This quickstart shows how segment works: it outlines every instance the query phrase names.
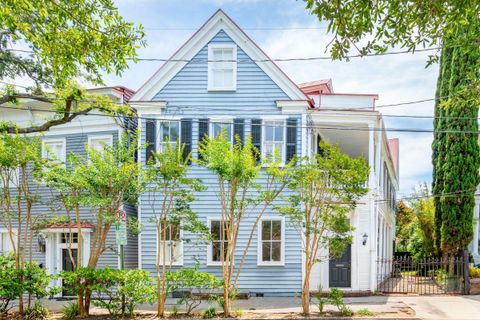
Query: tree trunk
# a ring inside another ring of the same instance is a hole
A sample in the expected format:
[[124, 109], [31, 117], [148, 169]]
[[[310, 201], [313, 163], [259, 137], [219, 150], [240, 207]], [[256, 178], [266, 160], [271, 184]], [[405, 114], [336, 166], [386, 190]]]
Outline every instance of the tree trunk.
[[230, 317], [230, 304], [229, 283], [225, 282], [223, 287], [224, 291], [223, 293], [224, 297], [224, 301], [223, 310], [224, 313], [223, 318]]

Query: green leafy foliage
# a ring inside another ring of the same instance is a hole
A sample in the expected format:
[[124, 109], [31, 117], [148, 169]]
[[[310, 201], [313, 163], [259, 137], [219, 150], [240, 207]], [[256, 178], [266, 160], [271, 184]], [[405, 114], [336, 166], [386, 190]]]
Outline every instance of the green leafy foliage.
[[217, 315], [216, 309], [214, 307], [210, 307], [203, 311], [202, 318], [205, 319], [210, 319], [216, 317]]
[[25, 315], [26, 319], [31, 320], [45, 320], [49, 318], [49, 310], [45, 307], [38, 301], [34, 301], [36, 302], [31, 306], [25, 310]]
[[[2, 63], [0, 69], [0, 78], [13, 78], [26, 76], [34, 80], [37, 85], [44, 85], [62, 87], [68, 79], [81, 78], [97, 83], [101, 83], [103, 73], [114, 73], [118, 75], [128, 67], [128, 59], [135, 58], [137, 48], [145, 45], [143, 29], [123, 19], [111, 0], [102, 0], [98, 1], [88, 0], [45, 1], [39, 0], [28, 1], [24, 0], [5, 0], [0, 7], [0, 59]], [[25, 45], [32, 54], [8, 49], [12, 44], [19, 49], [25, 49]]]
[[350, 308], [346, 305], [343, 299], [343, 294], [341, 290], [337, 288], [331, 288], [329, 291], [329, 302], [333, 305], [337, 307], [339, 311], [342, 316], [351, 316], [354, 314], [353, 313]]
[[77, 302], [68, 302], [67, 304], [63, 306], [62, 311], [62, 315], [61, 319], [66, 320], [72, 320], [76, 318], [79, 313], [79, 307]]
[[375, 313], [371, 311], [367, 308], [362, 308], [364, 309], [361, 309], [355, 312], [355, 315], [362, 316], [371, 317], [375, 316]]
[[212, 295], [215, 291], [223, 286], [223, 282], [219, 280], [213, 275], [207, 272], [199, 272], [199, 264], [196, 264], [194, 268], [183, 268], [173, 272], [168, 272], [166, 275], [168, 288], [166, 293], [169, 293], [177, 291], [183, 294], [177, 303], [185, 305], [186, 314], [189, 315], [200, 305], [202, 301], [207, 301], [212, 299]]
[[54, 294], [58, 292], [58, 288], [46, 288], [50, 283], [52, 276], [46, 274], [46, 270], [44, 268], [40, 268], [36, 263], [27, 263], [21, 268], [17, 267], [15, 258], [11, 255], [6, 255], [0, 254], [0, 313], [6, 313], [11, 307], [10, 303], [15, 299], [24, 294], [29, 294], [37, 299], [41, 299]]

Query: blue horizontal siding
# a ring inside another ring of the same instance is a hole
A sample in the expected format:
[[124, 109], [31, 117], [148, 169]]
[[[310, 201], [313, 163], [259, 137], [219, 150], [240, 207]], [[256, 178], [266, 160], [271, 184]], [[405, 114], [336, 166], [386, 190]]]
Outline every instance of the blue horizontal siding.
[[[188, 62], [158, 93], [153, 100], [164, 100], [169, 103], [163, 113], [164, 117], [173, 116], [193, 119], [192, 132], [192, 154], [195, 159], [198, 155], [198, 119], [207, 118], [214, 115], [224, 115], [245, 119], [245, 136], [251, 133], [250, 119], [281, 114], [281, 110], [276, 105], [276, 100], [288, 100], [288, 97], [278, 86], [241, 48], [237, 46], [237, 59], [242, 60], [237, 66], [237, 90], [232, 92], [211, 92], [207, 91], [208, 81], [208, 44], [198, 52], [192, 60], [199, 59], [203, 62]], [[298, 233], [287, 221], [285, 227], [285, 266], [257, 266], [257, 229], [255, 231], [238, 284], [240, 290], [244, 292], [261, 293], [272, 295], [292, 295], [301, 291], [302, 273], [302, 262], [301, 239]], [[217, 195], [218, 190], [216, 176], [204, 168], [192, 164], [189, 176], [199, 178], [207, 189], [196, 194], [196, 199], [190, 207], [206, 225], [208, 218], [221, 218], [221, 210]], [[140, 197], [141, 221], [144, 226], [141, 237], [141, 254], [142, 268], [154, 273], [156, 260], [156, 230], [152, 220], [155, 216], [152, 210], [152, 202], [160, 206], [161, 194], [145, 194]], [[193, 267], [197, 259], [200, 263], [201, 270], [211, 272], [218, 277], [222, 276], [220, 266], [207, 266], [207, 244], [198, 242], [198, 235], [184, 233], [184, 239], [190, 240], [184, 244], [184, 267]], [[236, 266], [238, 267], [247, 239], [256, 216], [254, 214], [244, 221], [240, 231], [236, 256]], [[224, 31], [220, 31], [209, 43], [233, 42]], [[297, 146], [297, 154], [301, 153], [301, 115], [288, 115], [298, 119]], [[279, 215], [270, 207], [263, 215], [274, 216]], [[146, 142], [144, 129], [140, 134], [141, 142]], [[141, 160], [144, 164], [145, 150], [141, 154]], [[264, 179], [258, 179], [259, 184], [264, 184]], [[244, 60], [251, 60], [245, 64]]]

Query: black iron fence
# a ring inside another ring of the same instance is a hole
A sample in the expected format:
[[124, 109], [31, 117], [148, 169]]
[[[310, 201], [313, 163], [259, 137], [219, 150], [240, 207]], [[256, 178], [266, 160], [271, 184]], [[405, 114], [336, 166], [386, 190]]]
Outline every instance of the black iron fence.
[[468, 294], [469, 290], [468, 266], [468, 256], [458, 257], [452, 259], [442, 258], [436, 258], [416, 259], [412, 257], [405, 256], [389, 259], [379, 260], [377, 266], [377, 291], [383, 293], [408, 293], [424, 295], [449, 294]]

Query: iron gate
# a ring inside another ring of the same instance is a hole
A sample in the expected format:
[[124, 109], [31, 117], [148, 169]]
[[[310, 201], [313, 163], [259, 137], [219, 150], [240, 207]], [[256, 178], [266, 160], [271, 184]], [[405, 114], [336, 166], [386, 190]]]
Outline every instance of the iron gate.
[[408, 293], [424, 295], [449, 294], [468, 294], [469, 290], [468, 267], [468, 260], [463, 257], [459, 257], [452, 260], [441, 258], [413, 259], [413, 257], [398, 257], [391, 259], [379, 260], [377, 266], [377, 291], [383, 293]]

